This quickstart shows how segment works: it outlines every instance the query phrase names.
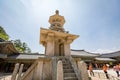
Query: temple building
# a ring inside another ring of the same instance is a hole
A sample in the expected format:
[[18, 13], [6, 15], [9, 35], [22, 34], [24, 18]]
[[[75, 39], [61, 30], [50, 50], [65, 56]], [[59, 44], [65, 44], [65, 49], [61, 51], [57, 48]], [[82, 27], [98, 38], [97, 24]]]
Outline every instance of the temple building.
[[[78, 35], [70, 34], [69, 32], [64, 29], [64, 25], [65, 21], [64, 16], [59, 15], [59, 11], [57, 9], [55, 13], [55, 14], [51, 16], [50, 15], [49, 21], [50, 25], [49, 29], [41, 28], [40, 31], [40, 44], [44, 46], [45, 47], [45, 51], [43, 54], [35, 53], [21, 53], [16, 50], [12, 42], [8, 41], [3, 41], [5, 40], [0, 39], [0, 72], [13, 72], [15, 64], [17, 63], [24, 64], [23, 71], [25, 72], [21, 79], [22, 80], [59, 80], [58, 77], [64, 78], [60, 80], [85, 80], [83, 78], [83, 77], [85, 75], [81, 74], [85, 72], [80, 72], [81, 64], [85, 64], [79, 61], [83, 61], [87, 64], [91, 63], [95, 65], [95, 64], [98, 64], [97, 68], [99, 68], [102, 66], [101, 63], [104, 64], [108, 63], [112, 63], [112, 64], [120, 62], [120, 51], [116, 52], [103, 54], [97, 53], [91, 53], [84, 50], [74, 50], [70, 48], [70, 44], [77, 38], [80, 36]], [[59, 75], [59, 73], [61, 73], [64, 75]], [[97, 66], [93, 66], [95, 67]], [[80, 75], [82, 76], [79, 76]]]

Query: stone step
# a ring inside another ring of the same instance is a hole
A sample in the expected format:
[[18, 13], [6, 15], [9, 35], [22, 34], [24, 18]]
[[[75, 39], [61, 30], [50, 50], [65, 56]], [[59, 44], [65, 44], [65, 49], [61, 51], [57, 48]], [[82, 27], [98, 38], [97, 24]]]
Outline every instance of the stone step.
[[74, 73], [74, 70], [72, 69], [63, 69], [64, 73]]
[[64, 80], [78, 80], [77, 77], [65, 77]]
[[62, 62], [70, 62], [67, 60], [62, 60]]
[[69, 62], [67, 61], [62, 61], [63, 65], [64, 63], [68, 63], [69, 65]]
[[70, 66], [72, 65], [65, 63], [67, 64], [63, 64], [63, 66]]
[[70, 66], [63, 66], [63, 69], [72, 69], [72, 67]]
[[65, 59], [63, 61], [62, 59], [63, 66], [64, 76], [64, 80], [78, 80], [75, 73], [73, 68], [69, 61]]
[[64, 77], [76, 77], [76, 74], [74, 73], [64, 73]]
[[64, 65], [71, 64], [68, 62], [64, 63], [62, 64]]

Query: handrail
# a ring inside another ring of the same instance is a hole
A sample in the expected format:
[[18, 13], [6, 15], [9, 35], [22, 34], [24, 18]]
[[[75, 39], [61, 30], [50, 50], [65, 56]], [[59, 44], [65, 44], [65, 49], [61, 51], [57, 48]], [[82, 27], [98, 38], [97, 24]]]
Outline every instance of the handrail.
[[52, 59], [52, 72], [53, 70], [52, 75], [52, 80], [56, 80], [57, 79], [56, 75], [57, 76], [56, 72], [57, 74], [57, 59], [58, 58], [54, 57]]
[[72, 57], [67, 58], [69, 59], [70, 63], [71, 63], [76, 75], [78, 79], [78, 80], [82, 80], [80, 75], [81, 75], [77, 67], [77, 66], [74, 61]]
[[32, 70], [37, 64], [37, 61], [35, 61], [34, 64], [32, 64], [28, 70], [24, 73], [21, 79], [21, 80], [25, 80], [24, 79]]

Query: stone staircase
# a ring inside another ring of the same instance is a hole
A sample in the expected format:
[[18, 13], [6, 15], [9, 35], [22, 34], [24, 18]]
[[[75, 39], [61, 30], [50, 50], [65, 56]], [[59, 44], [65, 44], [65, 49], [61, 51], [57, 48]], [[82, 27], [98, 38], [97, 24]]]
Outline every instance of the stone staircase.
[[78, 78], [77, 78], [73, 68], [68, 59], [62, 59], [63, 66], [64, 76], [64, 80], [78, 80]]

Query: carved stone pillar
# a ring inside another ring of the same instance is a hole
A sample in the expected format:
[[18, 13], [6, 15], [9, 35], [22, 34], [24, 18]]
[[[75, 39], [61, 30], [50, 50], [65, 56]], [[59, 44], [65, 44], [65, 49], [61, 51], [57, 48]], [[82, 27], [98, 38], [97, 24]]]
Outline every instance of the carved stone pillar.
[[57, 64], [57, 80], [64, 80], [63, 71], [63, 66], [62, 61], [59, 60]]
[[21, 80], [23, 68], [24, 64], [21, 64], [20, 67], [18, 74], [17, 80]]
[[19, 63], [16, 63], [15, 66], [11, 79], [12, 80], [16, 80], [16, 78], [18, 71], [19, 67]]
[[70, 56], [70, 44], [64, 44], [64, 50], [65, 56]]
[[38, 63], [36, 67], [33, 75], [34, 75], [33, 80], [42, 80], [42, 73], [43, 69], [42, 71], [43, 67], [43, 61], [39, 60], [38, 59]]
[[54, 34], [52, 33], [48, 33], [46, 40], [46, 55], [50, 56], [54, 56], [54, 45], [55, 47], [54, 42]]
[[71, 37], [68, 37], [65, 43], [64, 44], [64, 48], [65, 56], [70, 56], [71, 55], [70, 52], [71, 51], [70, 48], [70, 43], [72, 43], [72, 41]]
[[78, 64], [78, 68], [80, 71], [82, 80], [89, 80], [89, 76], [87, 70], [87, 66], [84, 61], [78, 61], [77, 64]]

